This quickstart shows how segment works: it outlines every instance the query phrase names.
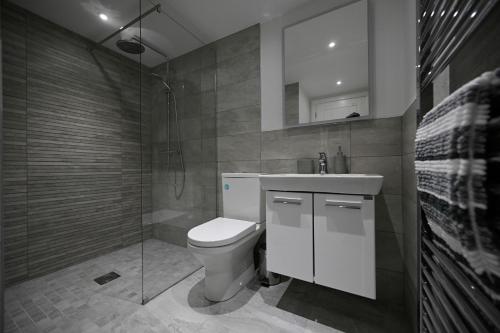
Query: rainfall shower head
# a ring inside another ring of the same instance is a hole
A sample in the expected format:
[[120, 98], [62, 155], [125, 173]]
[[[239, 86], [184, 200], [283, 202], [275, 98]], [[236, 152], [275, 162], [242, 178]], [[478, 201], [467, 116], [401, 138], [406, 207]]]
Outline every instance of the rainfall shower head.
[[133, 40], [127, 40], [121, 39], [116, 42], [117, 47], [121, 49], [123, 51], [127, 53], [134, 54], [140, 54], [144, 52], [145, 52], [145, 47], [139, 42], [132, 39]]

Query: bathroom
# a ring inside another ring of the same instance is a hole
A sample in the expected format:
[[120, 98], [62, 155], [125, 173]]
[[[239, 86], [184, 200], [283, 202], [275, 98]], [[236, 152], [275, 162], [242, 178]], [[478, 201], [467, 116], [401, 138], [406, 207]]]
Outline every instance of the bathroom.
[[[499, 249], [491, 221], [498, 220], [498, 147], [499, 120], [498, 89], [500, 58], [500, 5], [497, 0], [458, 1], [396, 0], [259, 0], [255, 1], [191, 0], [0, 0], [1, 89], [0, 332], [500, 332]], [[464, 138], [443, 140], [445, 131], [464, 136], [475, 149], [463, 150]], [[479, 161], [479, 174], [465, 162], [472, 158]], [[440, 115], [451, 106], [453, 118]]]

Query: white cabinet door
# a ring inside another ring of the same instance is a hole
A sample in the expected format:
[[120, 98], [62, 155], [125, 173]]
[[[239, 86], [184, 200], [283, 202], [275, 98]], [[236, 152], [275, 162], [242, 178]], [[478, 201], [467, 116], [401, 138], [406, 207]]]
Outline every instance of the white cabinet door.
[[318, 284], [370, 298], [375, 299], [375, 247], [374, 224], [374, 201], [372, 196], [366, 199], [362, 196], [330, 194], [314, 194], [314, 243], [315, 275], [314, 280]]
[[269, 271], [300, 279], [309, 282], [313, 282], [313, 252], [312, 197], [312, 193], [279, 192], [275, 191], [266, 191], [266, 220], [267, 268]]

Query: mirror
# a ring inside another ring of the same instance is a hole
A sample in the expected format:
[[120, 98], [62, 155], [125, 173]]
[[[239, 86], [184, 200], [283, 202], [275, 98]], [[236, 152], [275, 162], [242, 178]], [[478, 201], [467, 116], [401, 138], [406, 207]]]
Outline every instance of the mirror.
[[367, 0], [362, 0], [288, 27], [284, 29], [284, 119], [285, 127], [301, 126], [309, 124], [360, 119], [369, 117], [369, 79], [368, 56]]

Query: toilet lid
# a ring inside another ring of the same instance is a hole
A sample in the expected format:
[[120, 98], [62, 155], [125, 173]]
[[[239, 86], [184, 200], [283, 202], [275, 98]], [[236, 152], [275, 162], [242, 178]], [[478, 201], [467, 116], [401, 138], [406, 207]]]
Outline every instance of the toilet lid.
[[241, 239], [256, 230], [256, 223], [242, 220], [219, 217], [191, 229], [188, 233], [188, 239], [190, 244], [202, 247], [217, 247], [231, 244]]

